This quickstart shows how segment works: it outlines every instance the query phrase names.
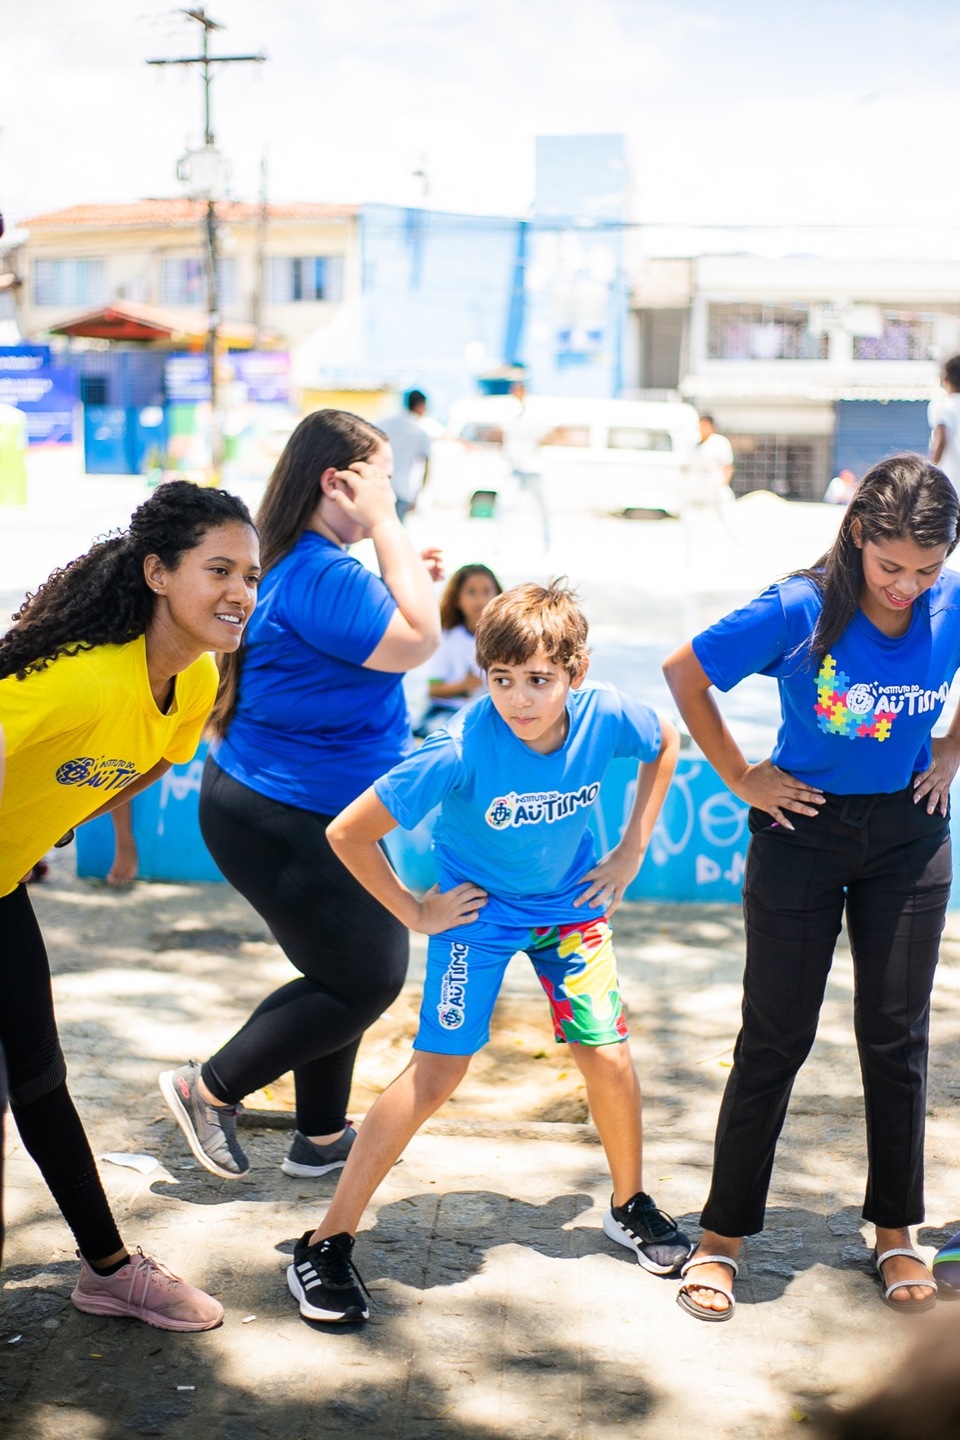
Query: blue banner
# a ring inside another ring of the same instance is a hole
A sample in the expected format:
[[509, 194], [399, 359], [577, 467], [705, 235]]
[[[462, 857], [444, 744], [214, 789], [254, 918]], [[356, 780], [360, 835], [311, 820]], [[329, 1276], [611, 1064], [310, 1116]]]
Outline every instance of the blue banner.
[[26, 417], [28, 441], [31, 445], [73, 443], [75, 414], [78, 397], [77, 374], [73, 366], [52, 357], [50, 348], [46, 346], [0, 347], [0, 401], [21, 410]]
[[232, 370], [236, 382], [245, 387], [245, 398], [248, 402], [261, 403], [288, 404], [290, 397], [290, 357], [288, 352], [252, 351], [231, 353], [227, 358], [227, 363]]
[[166, 359], [164, 367], [166, 398], [169, 403], [183, 404], [210, 402], [211, 396], [209, 357], [204, 353], [174, 353]]

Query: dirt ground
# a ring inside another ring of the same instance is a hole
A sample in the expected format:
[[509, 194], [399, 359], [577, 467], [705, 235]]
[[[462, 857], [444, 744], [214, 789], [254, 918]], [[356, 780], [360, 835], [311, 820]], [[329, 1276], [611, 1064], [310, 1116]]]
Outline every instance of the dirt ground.
[[[504, 996], [498, 1006], [496, 1024], [489, 1043], [472, 1062], [466, 1078], [444, 1108], [444, 1114], [453, 1120], [504, 1120], [504, 1089], [509, 1093], [509, 1118], [515, 1121], [585, 1123], [589, 1118], [585, 1089], [568, 1047], [553, 1040], [546, 1000], [524, 996]], [[365, 1035], [352, 1089], [352, 1107], [363, 1114], [408, 1061], [417, 1027], [418, 995], [407, 988]], [[246, 1098], [246, 1110], [294, 1111], [293, 1080], [289, 1073], [272, 1085]]]
[[[74, 878], [61, 858], [34, 897], [53, 962], [55, 995], [72, 1091], [97, 1155], [139, 1150], [157, 1161], [147, 1176], [105, 1161], [101, 1173], [123, 1233], [220, 1297], [227, 1312], [222, 1328], [191, 1338], [77, 1314], [68, 1300], [77, 1269], [70, 1236], [11, 1125], [7, 1130], [7, 1246], [0, 1286], [0, 1435], [9, 1440], [122, 1440], [131, 1435], [242, 1440], [508, 1440], [615, 1440], [626, 1434], [657, 1440], [786, 1440], [828, 1403], [842, 1407], [881, 1382], [928, 1316], [910, 1326], [881, 1306], [871, 1262], [872, 1232], [860, 1216], [866, 1162], [861, 1091], [851, 1024], [853, 988], [849, 951], [840, 943], [815, 1048], [799, 1077], [778, 1154], [765, 1231], [745, 1243], [734, 1323], [713, 1328], [694, 1322], [676, 1306], [676, 1281], [648, 1276], [602, 1233], [610, 1180], [566, 1047], [554, 1045], [545, 999], [526, 961], [511, 965], [489, 1044], [457, 1095], [410, 1145], [366, 1211], [357, 1244], [358, 1265], [373, 1297], [367, 1327], [312, 1327], [300, 1318], [283, 1278], [296, 1237], [320, 1218], [337, 1179], [292, 1180], [280, 1171], [292, 1121], [286, 1084], [270, 1087], [242, 1131], [252, 1170], [238, 1181], [221, 1181], [195, 1164], [156, 1087], [161, 1068], [211, 1053], [290, 970], [255, 915], [225, 886], [139, 885], [122, 894]], [[646, 1186], [694, 1237], [709, 1178], [713, 1131], [738, 1020], [744, 935], [736, 906], [626, 905], [615, 921], [634, 1057], [644, 1085]], [[934, 1001], [927, 1144], [927, 1220], [916, 1240], [926, 1257], [960, 1226], [956, 1158], [960, 1129], [960, 914], [950, 913]], [[409, 985], [362, 1045], [351, 1116], [360, 1122], [371, 1099], [408, 1059], [425, 947], [415, 939]]]

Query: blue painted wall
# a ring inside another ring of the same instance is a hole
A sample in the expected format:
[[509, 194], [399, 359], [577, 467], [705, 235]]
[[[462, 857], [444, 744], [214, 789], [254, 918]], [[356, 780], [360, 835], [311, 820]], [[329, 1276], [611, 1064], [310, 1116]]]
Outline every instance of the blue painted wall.
[[624, 349], [629, 298], [624, 266], [624, 243], [627, 212], [627, 168], [625, 142], [621, 135], [543, 136], [537, 139], [536, 195], [526, 263], [526, 321], [522, 346], [534, 393], [616, 398], [624, 386]]
[[434, 412], [442, 416], [451, 402], [475, 391], [477, 374], [501, 362], [513, 282], [519, 221], [513, 218], [472, 216], [375, 204], [362, 207], [361, 223], [363, 306], [363, 354], [365, 366], [402, 391], [415, 386], [427, 392]]
[[622, 136], [541, 137], [537, 152], [537, 194], [532, 218], [478, 216], [376, 204], [364, 206], [360, 215], [363, 293], [361, 354], [364, 369], [401, 390], [416, 386], [428, 393], [433, 411], [442, 417], [451, 401], [475, 392], [478, 376], [505, 363], [525, 366], [532, 393], [614, 397], [622, 389], [629, 299], [623, 261], [627, 197], [625, 148]]

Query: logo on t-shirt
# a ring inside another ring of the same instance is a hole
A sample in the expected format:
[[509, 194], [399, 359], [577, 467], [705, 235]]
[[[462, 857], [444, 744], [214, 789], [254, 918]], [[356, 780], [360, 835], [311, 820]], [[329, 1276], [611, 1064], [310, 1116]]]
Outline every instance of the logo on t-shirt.
[[925, 713], [943, 705], [946, 701], [949, 687], [946, 681], [936, 690], [925, 689], [915, 683], [884, 685], [879, 682], [858, 682], [851, 684], [849, 677], [841, 670], [837, 670], [834, 657], [828, 654], [824, 657], [817, 679], [817, 702], [815, 706], [819, 729], [823, 732], [848, 738], [873, 738], [881, 742], [889, 738], [897, 716], [904, 712], [910, 715]]
[[77, 757], [60, 765], [56, 772], [57, 782], [63, 785], [87, 786], [111, 792], [121, 789], [131, 782], [139, 773], [134, 762], [117, 758]]
[[470, 948], [461, 942], [455, 942], [451, 945], [450, 962], [441, 980], [440, 1002], [437, 1007], [438, 1019], [441, 1027], [447, 1029], [456, 1029], [462, 1026], [465, 1014], [466, 987], [468, 980], [467, 956]]
[[492, 828], [499, 830], [531, 824], [552, 823], [567, 817], [579, 809], [591, 806], [599, 794], [600, 782], [593, 782], [574, 791], [563, 793], [554, 790], [547, 792], [534, 792], [518, 795], [515, 791], [496, 798], [488, 808], [485, 815], [486, 823]]

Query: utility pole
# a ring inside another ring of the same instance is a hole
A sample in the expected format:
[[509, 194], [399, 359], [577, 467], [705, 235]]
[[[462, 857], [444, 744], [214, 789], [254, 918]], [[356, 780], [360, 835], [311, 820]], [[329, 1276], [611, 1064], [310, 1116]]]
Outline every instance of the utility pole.
[[255, 345], [259, 348], [262, 342], [264, 307], [263, 300], [266, 289], [267, 278], [266, 269], [266, 247], [268, 224], [268, 155], [266, 149], [261, 158], [260, 181], [260, 202], [258, 219], [256, 255], [256, 279], [254, 297], [253, 315], [255, 330]]
[[223, 457], [223, 428], [220, 422], [217, 370], [217, 357], [220, 319], [218, 273], [218, 243], [216, 203], [225, 191], [226, 168], [221, 154], [216, 150], [211, 105], [212, 66], [236, 63], [263, 63], [267, 57], [263, 54], [229, 55], [211, 55], [209, 48], [210, 33], [226, 28], [208, 16], [203, 6], [181, 11], [202, 26], [202, 54], [193, 56], [147, 60], [150, 66], [199, 66], [202, 72], [203, 94], [204, 141], [202, 151], [189, 152], [178, 164], [178, 178], [186, 181], [195, 196], [206, 200], [205, 223], [205, 270], [208, 324], [206, 346], [209, 359], [211, 398], [211, 454], [214, 477], [218, 479]]

